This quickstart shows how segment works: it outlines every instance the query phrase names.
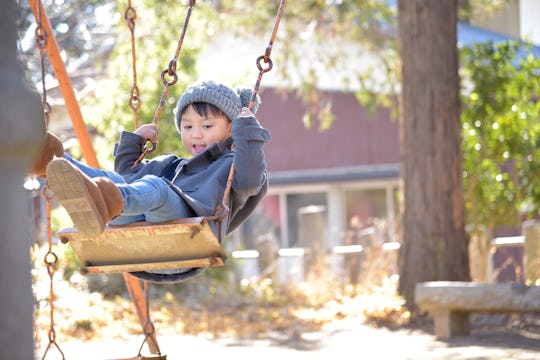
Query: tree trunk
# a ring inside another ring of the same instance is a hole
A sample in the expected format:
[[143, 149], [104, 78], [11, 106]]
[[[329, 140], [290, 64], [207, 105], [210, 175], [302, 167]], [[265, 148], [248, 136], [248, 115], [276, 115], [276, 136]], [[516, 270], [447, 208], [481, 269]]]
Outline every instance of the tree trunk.
[[24, 77], [17, 61], [16, 2], [13, 0], [2, 3], [3, 7], [0, 13], [0, 49], [0, 141], [2, 148], [0, 155], [0, 210], [2, 214], [0, 218], [0, 252], [1, 256], [0, 267], [0, 359], [34, 359], [33, 332], [33, 304], [30, 253], [29, 247], [32, 242], [29, 226], [27, 197], [23, 189], [24, 177], [30, 167], [31, 159], [35, 157], [44, 135], [43, 113], [38, 95], [24, 86]]
[[406, 301], [409, 308], [414, 308], [414, 287], [417, 282], [441, 280], [469, 280], [469, 269], [464, 220], [464, 207], [460, 142], [461, 125], [460, 118], [457, 40], [457, 0], [434, 1], [424, 0], [399, 0], [399, 27], [402, 64], [402, 90], [401, 139], [402, 153], [401, 168], [403, 201], [402, 212], [402, 246], [399, 259], [400, 273], [399, 291]]

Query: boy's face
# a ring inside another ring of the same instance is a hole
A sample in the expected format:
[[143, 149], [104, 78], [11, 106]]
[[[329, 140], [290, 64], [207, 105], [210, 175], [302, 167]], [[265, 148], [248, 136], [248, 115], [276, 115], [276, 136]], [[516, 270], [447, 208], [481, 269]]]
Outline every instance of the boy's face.
[[225, 116], [215, 115], [208, 111], [208, 116], [204, 117], [198, 114], [191, 105], [188, 105], [181, 117], [180, 127], [180, 131], [182, 138], [182, 142], [185, 147], [193, 156], [203, 151], [212, 144], [221, 142], [230, 136], [231, 128], [232, 124]]

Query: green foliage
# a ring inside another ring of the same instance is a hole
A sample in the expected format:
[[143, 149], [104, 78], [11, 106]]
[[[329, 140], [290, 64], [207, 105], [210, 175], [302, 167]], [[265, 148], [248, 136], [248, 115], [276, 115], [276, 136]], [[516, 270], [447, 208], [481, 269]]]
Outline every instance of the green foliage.
[[[187, 12], [187, 5], [181, 6], [172, 1], [155, 1], [147, 0], [133, 4], [138, 16], [135, 23], [135, 39], [137, 82], [141, 106], [139, 110], [139, 125], [152, 122], [165, 87], [160, 76], [174, 56]], [[117, 19], [115, 26], [117, 42], [107, 64], [107, 73], [96, 85], [95, 96], [87, 98], [82, 109], [86, 121], [97, 129], [106, 139], [106, 143], [114, 143], [122, 130], [134, 131], [135, 126], [135, 116], [133, 110], [128, 106], [133, 82], [131, 35], [123, 14], [126, 5], [121, 2], [111, 18]], [[168, 95], [158, 121], [160, 133], [159, 144], [154, 154], [162, 154], [168, 152], [187, 155], [181, 144], [180, 136], [176, 130], [173, 111], [179, 96], [186, 87], [196, 79], [195, 59], [203, 43], [208, 40], [211, 24], [208, 19], [214, 19], [213, 9], [203, 4], [198, 4], [191, 16], [176, 67], [178, 79], [177, 83], [169, 87]], [[164, 80], [171, 81], [172, 77], [165, 75]], [[109, 147], [107, 150], [112, 158], [112, 152]]]
[[475, 10], [480, 9], [483, 13], [492, 14], [496, 12], [501, 10], [508, 5], [514, 2], [514, 0], [458, 0], [459, 7], [458, 8], [458, 17], [463, 20], [468, 20], [475, 15]]
[[464, 184], [467, 216], [469, 223], [474, 225], [485, 224], [490, 230], [499, 225], [519, 226], [523, 211], [529, 216], [537, 215], [540, 204], [539, 178], [540, 170], [538, 163], [540, 156], [540, 125], [538, 121], [540, 108], [538, 97], [540, 86], [538, 79], [540, 72], [540, 59], [534, 59], [532, 55], [518, 58], [519, 43], [510, 42], [497, 45], [490, 43], [478, 44], [462, 50], [462, 115], [463, 133], [462, 148], [464, 159]]

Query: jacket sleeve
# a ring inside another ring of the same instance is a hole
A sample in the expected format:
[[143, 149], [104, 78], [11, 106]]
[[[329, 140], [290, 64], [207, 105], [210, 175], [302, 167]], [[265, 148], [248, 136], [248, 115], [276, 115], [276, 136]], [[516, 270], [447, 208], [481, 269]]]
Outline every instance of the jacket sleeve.
[[270, 135], [267, 129], [263, 128], [259, 122], [253, 115], [249, 117], [240, 117], [234, 120], [232, 124], [232, 135], [234, 146], [234, 158], [235, 174], [232, 186], [237, 195], [242, 195], [246, 197], [253, 196], [260, 192], [261, 188], [266, 183], [266, 162], [263, 148], [265, 144], [270, 141]]
[[129, 182], [149, 174], [164, 177], [170, 180], [174, 177], [176, 167], [181, 159], [173, 154], [166, 154], [157, 156], [150, 160], [143, 159], [137, 166], [131, 168], [142, 152], [142, 149], [145, 142], [143, 138], [136, 134], [124, 131], [121, 134], [119, 143], [116, 144], [114, 154], [115, 155], [114, 168], [115, 172], [121, 174]]
[[131, 132], [123, 131], [120, 136], [119, 142], [115, 145], [114, 154], [114, 171], [120, 174], [125, 174], [131, 171], [131, 168], [142, 152], [142, 147], [145, 142], [143, 137]]
[[232, 185], [230, 203], [229, 223], [227, 233], [231, 232], [243, 222], [253, 211], [265, 195], [268, 188], [268, 182], [265, 156], [263, 150], [264, 144], [270, 141], [270, 135], [268, 131], [262, 127], [255, 116], [249, 117], [241, 117], [234, 120], [232, 127], [232, 134], [234, 145], [234, 158], [235, 174]]

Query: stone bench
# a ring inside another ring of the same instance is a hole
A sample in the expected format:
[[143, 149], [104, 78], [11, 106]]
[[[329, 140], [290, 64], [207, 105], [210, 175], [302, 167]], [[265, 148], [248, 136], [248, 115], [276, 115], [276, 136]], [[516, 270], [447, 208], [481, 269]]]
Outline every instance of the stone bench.
[[540, 286], [527, 286], [523, 284], [505, 283], [495, 284], [464, 282], [437, 281], [431, 282], [417, 283], [415, 290], [415, 302], [421, 311], [426, 311], [434, 317], [435, 334], [438, 339], [448, 339], [454, 335], [469, 334], [470, 328], [469, 313], [496, 313], [529, 312], [540, 312]]

